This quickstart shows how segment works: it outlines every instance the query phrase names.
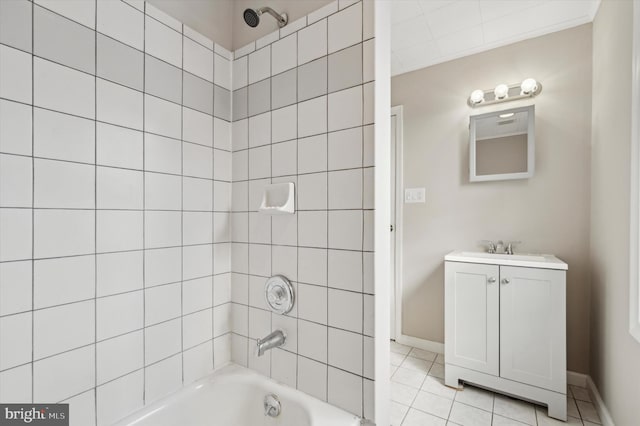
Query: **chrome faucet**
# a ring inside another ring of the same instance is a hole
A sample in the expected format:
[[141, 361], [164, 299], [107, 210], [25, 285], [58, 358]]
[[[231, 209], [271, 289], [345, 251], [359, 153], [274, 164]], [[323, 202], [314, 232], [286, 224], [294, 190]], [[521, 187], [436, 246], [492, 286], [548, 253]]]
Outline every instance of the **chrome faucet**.
[[486, 243], [487, 245], [487, 252], [491, 254], [497, 253], [496, 252], [496, 245], [493, 241], [489, 240], [484, 240], [480, 243]]
[[494, 254], [496, 253], [501, 254], [513, 255], [514, 253], [513, 249], [514, 245], [520, 244], [520, 241], [513, 241], [505, 243], [501, 240], [494, 242], [490, 240], [484, 240], [480, 242], [486, 244], [487, 253]]
[[266, 351], [283, 345], [286, 341], [286, 337], [285, 333], [281, 330], [276, 330], [271, 333], [262, 339], [257, 339], [257, 348], [258, 356], [262, 356]]
[[513, 246], [522, 242], [519, 241], [508, 242], [505, 248], [505, 253], [509, 255], [513, 255]]

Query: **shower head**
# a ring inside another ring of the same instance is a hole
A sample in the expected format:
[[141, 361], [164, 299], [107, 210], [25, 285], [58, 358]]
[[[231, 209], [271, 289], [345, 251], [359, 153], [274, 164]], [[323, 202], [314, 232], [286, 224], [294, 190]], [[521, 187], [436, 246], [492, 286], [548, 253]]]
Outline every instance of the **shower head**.
[[249, 8], [244, 10], [243, 17], [246, 24], [253, 28], [257, 26], [259, 23], [260, 18], [259, 17], [255, 10]]
[[254, 28], [259, 24], [260, 20], [260, 15], [266, 12], [275, 18], [278, 22], [278, 26], [281, 28], [285, 26], [288, 22], [288, 18], [287, 13], [279, 14], [269, 7], [263, 7], [255, 10], [249, 8], [244, 10], [243, 16], [245, 23], [251, 27]]

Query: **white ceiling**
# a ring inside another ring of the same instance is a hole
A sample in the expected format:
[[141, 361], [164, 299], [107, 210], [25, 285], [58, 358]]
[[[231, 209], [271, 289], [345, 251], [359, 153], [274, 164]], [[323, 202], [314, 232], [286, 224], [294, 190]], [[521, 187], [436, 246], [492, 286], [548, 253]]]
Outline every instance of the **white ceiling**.
[[592, 21], [601, 0], [393, 0], [391, 4], [392, 13], [391, 46], [391, 74], [397, 75], [453, 59], [583, 24]]

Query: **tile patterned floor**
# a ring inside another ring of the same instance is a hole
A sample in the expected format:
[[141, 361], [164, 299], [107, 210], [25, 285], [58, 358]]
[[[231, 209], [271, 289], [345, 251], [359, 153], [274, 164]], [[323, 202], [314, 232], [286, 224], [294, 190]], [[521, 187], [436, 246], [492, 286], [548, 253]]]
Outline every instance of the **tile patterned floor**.
[[566, 423], [548, 417], [546, 408], [467, 385], [460, 391], [444, 386], [444, 359], [443, 355], [406, 346], [391, 341], [391, 425], [396, 426], [518, 426], [526, 425], [537, 426], [593, 426], [602, 424], [586, 389], [569, 385], [567, 402], [569, 419]]

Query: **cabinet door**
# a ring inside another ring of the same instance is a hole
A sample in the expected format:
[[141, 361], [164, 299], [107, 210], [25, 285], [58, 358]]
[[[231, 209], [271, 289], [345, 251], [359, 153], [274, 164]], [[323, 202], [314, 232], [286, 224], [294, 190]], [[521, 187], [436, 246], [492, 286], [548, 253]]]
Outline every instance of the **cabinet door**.
[[565, 271], [501, 266], [500, 271], [500, 323], [500, 376], [505, 378], [564, 393], [566, 389], [566, 330], [565, 307]]
[[499, 266], [491, 265], [451, 262], [445, 262], [445, 353], [446, 363], [455, 365], [498, 376], [499, 356], [498, 352], [499, 348], [499, 286], [498, 282]]

